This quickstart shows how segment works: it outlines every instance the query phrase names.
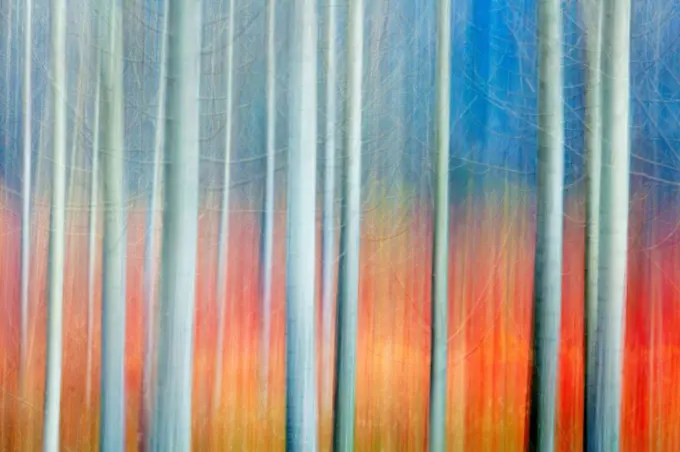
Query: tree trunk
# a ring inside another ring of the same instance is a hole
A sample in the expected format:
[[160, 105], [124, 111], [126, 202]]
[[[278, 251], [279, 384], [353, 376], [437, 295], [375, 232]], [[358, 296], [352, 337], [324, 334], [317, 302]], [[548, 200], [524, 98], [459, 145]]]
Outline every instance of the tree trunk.
[[156, 389], [155, 393], [152, 450], [165, 452], [188, 451], [191, 446], [191, 422], [196, 256], [198, 228], [199, 160], [199, 106], [198, 93], [200, 77], [201, 33], [202, 6], [200, 0], [169, 0], [167, 29], [172, 31], [168, 36], [166, 123], [164, 144], [165, 156], [165, 206], [163, 222], [161, 285], [161, 307], [159, 319], [160, 338]]
[[600, 190], [602, 133], [601, 96], [601, 85], [602, 9], [601, 0], [585, 0], [584, 16], [587, 23], [587, 45], [586, 119], [586, 214], [585, 279], [585, 343], [584, 443], [589, 451], [592, 446], [588, 444], [593, 437], [592, 420], [595, 414], [595, 338], [597, 321], [599, 229]]
[[292, 6], [290, 71], [288, 180], [286, 317], [286, 451], [317, 451], [317, 402], [315, 353], [315, 222], [317, 121], [316, 67], [317, 63], [317, 14], [315, 0], [295, 0]]
[[602, 81], [602, 157], [598, 299], [598, 324], [596, 340], [596, 401], [594, 425], [593, 452], [618, 450], [620, 446], [620, 421], [626, 280], [629, 191], [629, 74], [630, 52], [630, 0], [604, 0], [602, 64], [603, 74]]
[[564, 132], [563, 128], [562, 73], [562, 45], [561, 2], [557, 0], [540, 0], [538, 5], [539, 83], [539, 125], [537, 223], [534, 280], [533, 343], [533, 360], [531, 370], [531, 396], [529, 434], [529, 450], [552, 451], [555, 445], [555, 427], [557, 379], [561, 310], [563, 222]]
[[155, 368], [156, 311], [157, 259], [157, 218], [161, 197], [161, 179], [165, 124], [165, 103], [167, 60], [167, 43], [168, 39], [167, 26], [169, 16], [166, 7], [163, 12], [163, 19], [161, 33], [160, 67], [154, 148], [152, 188], [149, 205], [147, 235], [145, 242], [145, 305], [144, 330], [146, 334], [144, 348], [144, 360], [142, 372], [142, 406], [140, 416], [141, 432], [145, 437], [141, 439], [147, 450], [150, 450], [150, 437], [148, 430], [151, 425], [153, 409], [153, 376]]
[[104, 222], [102, 309], [102, 347], [100, 449], [104, 451], [123, 451], [125, 447], [125, 350], [126, 332], [125, 328], [126, 294], [126, 251], [127, 243], [124, 174], [125, 157], [124, 152], [123, 46], [122, 15], [117, 0], [109, 0], [108, 5], [104, 5], [107, 35], [102, 43], [101, 75], [102, 85], [102, 110], [104, 127], [102, 131], [104, 199], [105, 203]]
[[62, 366], [62, 345], [63, 301], [65, 250], [65, 219], [66, 171], [66, 97], [67, 93], [66, 72], [66, 0], [52, 0], [51, 15], [52, 66], [53, 138], [51, 204], [49, 254], [47, 336], [43, 447], [44, 452], [57, 452], [59, 448], [59, 430]]
[[326, 6], [327, 13], [326, 20], [326, 121], [323, 211], [322, 240], [322, 281], [321, 285], [322, 293], [322, 338], [321, 395], [321, 413], [332, 412], [332, 375], [331, 371], [333, 360], [332, 325], [333, 315], [333, 287], [335, 263], [335, 195], [336, 140], [337, 92], [336, 30], [337, 26], [336, 13], [337, 7], [334, 1], [327, 1]]
[[[87, 316], [87, 347], [86, 370], [86, 405], [89, 409], [91, 404], [92, 372], [94, 325], [95, 281], [97, 246], [97, 223], [99, 188], [99, 148], [100, 126], [100, 103], [101, 81], [100, 75], [101, 57], [101, 52], [97, 52], [96, 69], [97, 78], [95, 92], [92, 158], [91, 169], [88, 244], [88, 293]], [[98, 24], [102, 22], [98, 20]]]
[[266, 82], [266, 170], [265, 193], [264, 226], [262, 254], [263, 275], [261, 288], [262, 294], [263, 326], [262, 339], [261, 388], [265, 409], [268, 403], [268, 393], [271, 329], [271, 308], [272, 284], [275, 190], [276, 116], [276, 79], [275, 34], [276, 0], [267, 0], [266, 13], [267, 32], [266, 41], [267, 67]]
[[29, 310], [29, 296], [31, 237], [31, 171], [32, 149], [32, 20], [32, 10], [33, 4], [32, 0], [26, 0], [24, 20], [25, 24], [24, 31], [25, 35], [24, 46], [23, 113], [23, 168], [22, 191], [22, 220], [21, 243], [21, 285], [20, 289], [21, 311], [20, 344], [20, 363], [19, 378], [22, 396], [25, 390], [27, 359]]
[[437, 38], [436, 103], [436, 120], [435, 129], [436, 133], [434, 231], [432, 281], [431, 364], [430, 369], [429, 432], [429, 450], [433, 452], [444, 452], [446, 448], [446, 400], [448, 325], [448, 284], [449, 234], [449, 161], [450, 126], [450, 94], [451, 24], [451, 0], [439, 0], [437, 12]]
[[[363, 25], [364, 9], [363, 0], [351, 0], [349, 4], [347, 36], [347, 99], [346, 118], [347, 130], [343, 182], [341, 239], [338, 283], [336, 340], [335, 415], [333, 433], [333, 451], [340, 452], [354, 450], [354, 428], [356, 397], [357, 347], [358, 320], [361, 207], [362, 109], [363, 45], [364, 30]], [[332, 186], [330, 192], [332, 197]]]
[[233, 99], [234, 49], [236, 33], [234, 29], [235, 17], [234, 0], [229, 0], [227, 39], [226, 47], [227, 51], [226, 66], [226, 112], [225, 135], [225, 150], [223, 180], [223, 189], [219, 230], [218, 247], [217, 288], [217, 302], [218, 322], [215, 375], [213, 391], [213, 410], [217, 410], [221, 403], [221, 396], [224, 350], [224, 337], [227, 289], [227, 273], [228, 257], [230, 178], [231, 168], [231, 158], [233, 138]]

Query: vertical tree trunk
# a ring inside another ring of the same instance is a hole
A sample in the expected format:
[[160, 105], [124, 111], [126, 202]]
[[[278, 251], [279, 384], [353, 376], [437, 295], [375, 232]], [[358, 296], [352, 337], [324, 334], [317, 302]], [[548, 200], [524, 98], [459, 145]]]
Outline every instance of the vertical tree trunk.
[[450, 132], [450, 95], [451, 23], [451, 0], [439, 0], [437, 11], [437, 32], [436, 107], [436, 137], [434, 229], [432, 283], [431, 366], [430, 375], [429, 428], [429, 450], [433, 452], [442, 452], [446, 450], [446, 382], [447, 378], [448, 308], [449, 210], [449, 154]]
[[[89, 409], [91, 402], [92, 372], [94, 325], [95, 282], [97, 244], [97, 223], [99, 188], [99, 148], [100, 126], [100, 102], [101, 80], [100, 74], [101, 52], [97, 52], [96, 61], [96, 72], [97, 76], [95, 92], [92, 158], [91, 169], [88, 244], [88, 293], [87, 316], [87, 347], [86, 370], [86, 405]], [[97, 20], [98, 25], [102, 22]]]
[[261, 379], [262, 383], [261, 388], [265, 409], [268, 402], [268, 391], [269, 371], [271, 332], [271, 308], [272, 286], [273, 256], [274, 214], [275, 202], [275, 177], [276, 127], [276, 77], [275, 36], [276, 0], [267, 0], [266, 11], [266, 22], [267, 26], [266, 39], [267, 70], [266, 79], [266, 170], [264, 226], [262, 253], [263, 276], [262, 281], [262, 303], [263, 317]]
[[163, 11], [163, 16], [161, 34], [160, 66], [154, 147], [152, 188], [149, 205], [147, 233], [145, 244], [145, 308], [144, 327], [145, 335], [143, 372], [142, 377], [142, 406], [140, 418], [143, 444], [150, 451], [150, 436], [148, 430], [151, 425], [152, 418], [153, 384], [152, 386], [155, 360], [155, 345], [156, 331], [155, 322], [157, 274], [157, 218], [161, 196], [161, 179], [165, 124], [165, 104], [168, 31], [167, 33], [168, 16], [167, 7]]
[[199, 111], [198, 93], [200, 78], [201, 32], [201, 0], [169, 0], [167, 29], [172, 31], [168, 36], [166, 123], [164, 145], [166, 162], [164, 166], [165, 198], [162, 250], [160, 332], [157, 378], [154, 407], [152, 450], [165, 452], [188, 451], [191, 445], [191, 425], [194, 318], [199, 179]]
[[66, 98], [67, 94], [66, 71], [66, 0], [52, 0], [51, 17], [52, 64], [53, 138], [52, 169], [52, 183], [48, 277], [47, 347], [46, 354], [45, 405], [43, 435], [43, 451], [48, 452], [57, 452], [59, 448], [59, 428], [62, 368], [62, 335], [65, 246], [66, 143]]
[[234, 0], [229, 0], [226, 50], [227, 48], [226, 68], [226, 112], [225, 135], [225, 150], [223, 180], [223, 189], [219, 230], [218, 247], [217, 288], [217, 302], [218, 322], [215, 375], [213, 393], [213, 409], [217, 410], [221, 403], [222, 375], [223, 371], [225, 315], [226, 311], [227, 281], [229, 217], [231, 158], [233, 139], [233, 99], [234, 49], [236, 33], [234, 29], [235, 13]]
[[326, 116], [324, 182], [323, 213], [322, 238], [322, 281], [321, 285], [322, 293], [322, 331], [321, 402], [321, 412], [325, 414], [328, 410], [332, 410], [332, 387], [333, 383], [331, 369], [333, 361], [332, 337], [333, 301], [333, 286], [335, 263], [335, 182], [336, 151], [337, 83], [336, 40], [336, 13], [337, 7], [334, 1], [329, 0], [326, 4]]
[[557, 0], [540, 0], [538, 4], [539, 82], [539, 125], [537, 223], [534, 280], [533, 344], [533, 361], [531, 371], [531, 396], [529, 434], [529, 450], [552, 451], [555, 445], [555, 424], [558, 357], [560, 331], [563, 230], [563, 209], [564, 143], [562, 89], [562, 45], [561, 2]]
[[[341, 242], [338, 284], [336, 342], [335, 413], [333, 433], [333, 451], [340, 452], [354, 450], [354, 428], [356, 397], [356, 374], [358, 319], [359, 286], [361, 204], [362, 112], [363, 42], [364, 32], [363, 25], [364, 9], [363, 0], [350, 0], [348, 7], [347, 44], [347, 99], [346, 118], [347, 130], [344, 162], [342, 208]], [[332, 186], [329, 192], [332, 198]]]
[[631, 0], [604, 0], [602, 64], [603, 74], [602, 81], [602, 158], [598, 300], [598, 323], [596, 341], [597, 352], [596, 367], [596, 404], [593, 431], [595, 436], [592, 451], [618, 450], [620, 446], [620, 422], [623, 352], [628, 228], [629, 184], [629, 74], [630, 52], [630, 20]]
[[23, 394], [26, 380], [25, 376], [27, 362], [29, 307], [30, 256], [31, 234], [31, 171], [32, 149], [32, 23], [32, 10], [33, 4], [32, 0], [26, 0], [25, 6], [24, 29], [25, 36], [24, 46], [23, 113], [23, 168], [22, 191], [21, 271], [21, 284], [20, 289], [21, 311], [20, 342], [20, 362], [19, 379]]
[[290, 72], [288, 181], [286, 315], [286, 451], [317, 451], [317, 403], [315, 353], [315, 228], [317, 113], [316, 71], [317, 59], [317, 16], [315, 0], [294, 0], [292, 6]]
[[587, 23], [587, 45], [586, 118], [586, 181], [587, 185], [586, 204], [585, 285], [585, 343], [584, 442], [588, 451], [592, 446], [589, 441], [593, 438], [592, 421], [595, 414], [595, 338], [597, 321], [599, 230], [602, 127], [601, 102], [601, 83], [602, 9], [601, 0], [585, 0], [584, 16]]
[[121, 6], [117, 0], [105, 0], [106, 36], [102, 42], [101, 77], [103, 122], [105, 126], [102, 131], [104, 199], [105, 203], [104, 224], [102, 307], [102, 347], [100, 449], [104, 451], [123, 451], [125, 447], [125, 325], [126, 291], [126, 250], [127, 244], [124, 175], [124, 115], [123, 70], [123, 39]]

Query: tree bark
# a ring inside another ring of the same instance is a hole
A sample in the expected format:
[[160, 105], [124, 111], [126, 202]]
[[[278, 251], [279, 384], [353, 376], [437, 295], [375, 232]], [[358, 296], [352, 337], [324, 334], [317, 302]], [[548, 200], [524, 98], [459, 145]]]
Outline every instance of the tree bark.
[[429, 407], [429, 451], [434, 452], [444, 452], [446, 448], [446, 394], [448, 347], [448, 284], [449, 234], [449, 154], [450, 132], [450, 96], [451, 22], [451, 0], [439, 0], [437, 14], [437, 32], [436, 104], [436, 121], [435, 188], [434, 227], [431, 310], [432, 314], [431, 333], [430, 396]]
[[233, 85], [234, 63], [233, 55], [236, 35], [234, 30], [235, 16], [234, 0], [229, 0], [227, 39], [226, 47], [227, 51], [226, 65], [225, 69], [226, 75], [226, 112], [225, 135], [225, 150], [223, 180], [223, 188], [218, 243], [217, 288], [217, 302], [218, 322], [215, 375], [213, 393], [213, 410], [217, 410], [221, 403], [222, 378], [224, 353], [225, 315], [226, 311], [228, 251], [230, 182], [231, 166], [231, 158], [233, 139]]
[[317, 13], [315, 0], [294, 0], [292, 6], [290, 72], [288, 181], [286, 307], [286, 451], [317, 451], [317, 403], [315, 351], [315, 227], [317, 112], [316, 72], [317, 58]]
[[538, 170], [537, 223], [534, 280], [533, 343], [533, 359], [531, 371], [531, 395], [529, 435], [529, 450], [549, 451], [554, 449], [558, 360], [561, 314], [563, 222], [564, 137], [563, 122], [563, 99], [561, 2], [557, 0], [539, 0], [538, 7], [539, 81]]
[[29, 309], [29, 296], [31, 237], [31, 172], [32, 150], [32, 24], [33, 20], [32, 16], [33, 0], [26, 0], [25, 6], [24, 29], [25, 36], [24, 43], [23, 106], [23, 167], [22, 190], [22, 220], [21, 243], [21, 285], [20, 289], [21, 311], [20, 342], [20, 362], [19, 379], [23, 395], [25, 387], [27, 360]]
[[331, 371], [333, 360], [332, 325], [333, 317], [333, 288], [335, 264], [335, 196], [336, 142], [337, 92], [336, 32], [337, 24], [336, 14], [337, 7], [335, 2], [329, 0], [326, 4], [327, 13], [326, 18], [326, 112], [325, 149], [322, 243], [322, 280], [321, 284], [322, 294], [322, 365], [321, 369], [322, 383], [322, 412], [332, 411], [333, 380]]
[[108, 4], [104, 5], [107, 35], [102, 46], [101, 72], [102, 88], [102, 113], [105, 126], [102, 130], [104, 199], [105, 203], [104, 223], [102, 306], [102, 347], [100, 448], [103, 452], [112, 451], [123, 451], [125, 447], [125, 352], [126, 270], [127, 222], [125, 204], [124, 168], [125, 164], [124, 137], [123, 48], [123, 39], [121, 5], [115, 0], [105, 0]]
[[65, 249], [66, 142], [66, 98], [67, 94], [66, 71], [66, 0], [52, 0], [51, 17], [52, 65], [53, 138], [52, 169], [52, 179], [48, 279], [47, 349], [46, 355], [45, 404], [43, 435], [43, 451], [48, 452], [59, 452], [59, 427], [61, 392], [63, 340], [62, 332], [63, 316], [63, 301]]
[[629, 85], [631, 0], [604, 0], [602, 64], [602, 160], [600, 222], [600, 239], [596, 347], [596, 401], [592, 448], [594, 452], [616, 450], [620, 447], [620, 423], [625, 305], [629, 199], [629, 160], [630, 154], [629, 131]]
[[586, 109], [586, 226], [585, 271], [585, 343], [584, 442], [587, 448], [593, 435], [592, 420], [595, 414], [595, 339], [597, 319], [599, 231], [600, 188], [601, 184], [602, 117], [601, 110], [602, 106], [601, 83], [602, 11], [601, 0], [585, 0], [584, 15], [587, 25], [587, 54]]
[[337, 307], [335, 401], [335, 414], [333, 434], [333, 451], [354, 451], [354, 430], [356, 395], [356, 373], [358, 321], [361, 214], [362, 104], [363, 50], [363, 25], [364, 9], [363, 0], [350, 0], [348, 13], [347, 74], [347, 107], [345, 112], [347, 128], [343, 181], [342, 216]]
[[199, 178], [199, 103], [202, 9], [200, 0], [168, 0], [168, 7], [168, 42], [166, 120], [164, 146], [166, 163], [164, 167], [165, 193], [161, 271], [161, 306], [159, 320], [160, 338], [156, 389], [155, 393], [152, 450], [160, 452], [189, 451], [191, 446], [191, 422], [194, 320]]

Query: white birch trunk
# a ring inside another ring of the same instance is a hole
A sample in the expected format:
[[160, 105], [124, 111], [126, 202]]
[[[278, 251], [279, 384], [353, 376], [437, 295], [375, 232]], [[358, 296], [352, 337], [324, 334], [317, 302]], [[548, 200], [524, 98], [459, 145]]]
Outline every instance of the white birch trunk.
[[586, 200], [586, 237], [585, 260], [585, 363], [584, 418], [584, 442], [589, 451], [589, 443], [593, 435], [591, 420], [595, 414], [594, 372], [595, 364], [595, 338], [597, 321], [599, 226], [602, 126], [601, 103], [602, 99], [601, 92], [602, 0], [585, 0], [584, 17], [587, 23], [586, 61], [587, 65], [586, 98]]
[[436, 139], [434, 229], [432, 281], [432, 296], [431, 353], [429, 419], [429, 450], [433, 452], [444, 452], [446, 448], [446, 400], [448, 325], [448, 270], [449, 248], [449, 156], [450, 130], [450, 76], [451, 54], [451, 0], [439, 0], [437, 11], [437, 52], [436, 87]]
[[67, 100], [66, 65], [66, 0], [52, 0], [51, 13], [52, 68], [53, 136], [51, 206], [48, 275], [48, 287], [47, 338], [43, 446], [44, 452], [59, 452], [59, 431], [62, 367], [62, 344], [63, 302], [65, 246], [66, 147], [66, 104]]
[[225, 70], [226, 74], [226, 110], [225, 133], [225, 150], [223, 180], [223, 189], [219, 229], [218, 246], [217, 287], [217, 302], [218, 322], [215, 375], [213, 393], [213, 410], [217, 410], [220, 406], [221, 402], [222, 376], [223, 370], [225, 322], [227, 287], [228, 246], [229, 230], [229, 206], [230, 190], [231, 158], [233, 139], [233, 89], [235, 32], [234, 28], [235, 18], [234, 0], [229, 0], [228, 15], [227, 43], [226, 44], [227, 54]]
[[[87, 314], [87, 346], [86, 369], [86, 406], [89, 410], [91, 403], [92, 381], [92, 373], [94, 326], [95, 280], [97, 249], [97, 223], [99, 188], [99, 149], [100, 127], [100, 103], [101, 81], [100, 73], [101, 57], [101, 52], [97, 52], [95, 74], [97, 74], [95, 93], [92, 158], [91, 169], [88, 244], [88, 291]], [[98, 25], [101, 20], [97, 20]]]
[[[152, 187], [149, 206], [147, 233], [145, 244], [145, 309], [144, 328], [145, 332], [144, 357], [142, 380], [142, 434], [147, 434], [152, 422], [153, 404], [153, 379], [155, 359], [156, 319], [155, 321], [157, 276], [157, 218], [161, 197], [161, 180], [165, 123], [165, 103], [167, 60], [167, 34], [168, 13], [166, 7], [163, 12], [163, 18], [161, 34], [160, 68], [155, 133]], [[143, 439], [148, 451], [150, 447], [150, 435]]]
[[262, 266], [263, 264], [262, 294], [263, 326], [261, 376], [262, 383], [261, 388], [265, 409], [268, 402], [268, 391], [269, 371], [271, 332], [271, 309], [272, 287], [274, 218], [275, 198], [275, 183], [276, 93], [275, 22], [276, 16], [276, 0], [267, 0], [266, 11], [267, 34], [266, 41], [267, 67], [266, 84], [266, 167], [263, 251]]
[[191, 419], [196, 258], [198, 226], [199, 163], [199, 101], [202, 11], [201, 0], [169, 0], [167, 29], [172, 31], [168, 36], [166, 123], [164, 145], [166, 162], [164, 166], [165, 207], [163, 225], [161, 285], [161, 307], [159, 319], [160, 334], [157, 377], [155, 392], [152, 450], [160, 452], [189, 451], [191, 446]]
[[21, 315], [20, 338], [20, 361], [19, 380], [23, 391], [26, 379], [25, 374], [27, 364], [29, 307], [29, 298], [31, 234], [31, 172], [32, 150], [32, 23], [32, 16], [33, 0], [26, 0], [25, 8], [24, 27], [25, 38], [24, 43], [23, 106], [23, 167], [22, 190], [22, 215], [21, 250], [21, 284], [20, 289]]
[[362, 112], [363, 43], [364, 31], [363, 23], [364, 9], [363, 0], [350, 0], [348, 7], [347, 50], [347, 98], [346, 119], [347, 129], [343, 183], [341, 241], [338, 284], [336, 347], [335, 410], [333, 436], [333, 450], [339, 452], [354, 450], [354, 429], [356, 398], [356, 381], [359, 285], [361, 202]]
[[600, 240], [596, 346], [596, 404], [593, 431], [595, 436], [592, 450], [596, 452], [618, 450], [620, 446], [620, 423], [626, 280], [629, 200], [629, 79], [631, 0], [604, 0], [602, 64], [602, 160], [600, 222]]
[[294, 0], [292, 5], [290, 70], [288, 172], [286, 319], [286, 451], [317, 451], [317, 403], [315, 349], [315, 228], [317, 116], [316, 68], [317, 64], [317, 21], [316, 0]]
[[537, 225], [534, 284], [533, 341], [533, 360], [532, 364], [529, 450], [552, 451], [555, 445], [555, 427], [559, 337], [560, 337], [563, 225], [564, 132], [563, 121], [562, 30], [560, 0], [539, 0], [538, 7], [539, 79], [538, 170]]
[[325, 156], [322, 240], [322, 335], [322, 360], [321, 375], [322, 403], [321, 412], [325, 413], [332, 409], [332, 375], [331, 371], [333, 359], [332, 339], [333, 297], [333, 284], [335, 264], [335, 191], [336, 144], [337, 90], [336, 33], [336, 17], [337, 3], [333, 0], [328, 0], [326, 4], [327, 15], [326, 20], [326, 117]]
[[102, 107], [103, 122], [105, 126], [102, 130], [104, 199], [105, 203], [104, 222], [102, 307], [102, 337], [100, 449], [104, 451], [123, 451], [125, 447], [125, 350], [126, 332], [125, 328], [126, 294], [126, 249], [127, 245], [124, 174], [124, 115], [123, 70], [123, 39], [121, 6], [117, 0], [105, 0], [108, 4], [104, 5], [107, 34], [102, 47], [101, 71]]

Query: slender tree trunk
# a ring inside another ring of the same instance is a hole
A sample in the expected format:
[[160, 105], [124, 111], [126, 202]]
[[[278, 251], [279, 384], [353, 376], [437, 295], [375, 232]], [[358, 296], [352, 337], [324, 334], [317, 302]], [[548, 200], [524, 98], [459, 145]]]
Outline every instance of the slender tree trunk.
[[156, 389], [155, 393], [152, 450], [165, 452], [188, 451], [191, 446], [191, 421], [196, 255], [198, 228], [199, 162], [199, 110], [198, 93], [200, 77], [201, 33], [201, 0], [169, 0], [167, 29], [172, 31], [168, 36], [166, 119], [164, 146], [166, 162], [164, 166], [165, 207], [163, 223], [161, 286], [161, 309], [159, 319], [160, 338]]
[[597, 329], [596, 336], [597, 357], [596, 362], [596, 402], [593, 432], [593, 452], [618, 450], [620, 446], [620, 421], [626, 280], [629, 189], [629, 82], [631, 1], [627, 0], [604, 0], [602, 64], [603, 74], [602, 81], [602, 161], [600, 223], [600, 238]]
[[561, 2], [557, 0], [539, 0], [538, 7], [539, 80], [539, 135], [537, 215], [537, 226], [534, 279], [533, 346], [533, 361], [531, 369], [531, 391], [529, 449], [533, 451], [552, 451], [555, 445], [555, 426], [557, 378], [561, 312], [562, 251], [563, 241], [563, 209], [564, 143], [562, 89], [562, 45]]
[[28, 341], [29, 303], [29, 296], [31, 237], [31, 171], [32, 149], [32, 23], [32, 12], [33, 4], [32, 0], [26, 0], [25, 6], [24, 29], [25, 36], [24, 47], [23, 114], [23, 164], [22, 197], [21, 268], [21, 279], [20, 298], [21, 302], [20, 361], [19, 379], [21, 387], [21, 394], [25, 393]]
[[104, 127], [102, 131], [103, 151], [102, 155], [105, 209], [104, 214], [103, 276], [102, 297], [102, 349], [100, 447], [102, 451], [123, 451], [125, 447], [125, 328], [126, 294], [126, 248], [127, 244], [124, 175], [124, 114], [123, 81], [123, 40], [121, 7], [117, 0], [106, 0], [106, 37], [102, 47], [101, 73], [103, 101], [102, 108]]
[[213, 393], [213, 410], [217, 410], [221, 404], [222, 375], [223, 371], [225, 322], [227, 287], [227, 280], [229, 221], [230, 178], [231, 168], [231, 158], [233, 139], [233, 85], [235, 32], [234, 28], [235, 14], [234, 0], [229, 0], [227, 39], [226, 47], [227, 51], [226, 66], [226, 112], [225, 135], [225, 150], [223, 180], [223, 189], [218, 244], [217, 291], [218, 324], [215, 373]]
[[587, 31], [586, 132], [586, 160], [587, 170], [585, 273], [585, 343], [584, 443], [588, 451], [592, 446], [589, 441], [594, 437], [592, 429], [593, 425], [592, 420], [595, 414], [595, 338], [597, 321], [599, 226], [602, 126], [601, 103], [601, 47], [602, 9], [601, 0], [586, 0], [584, 15], [588, 22]]
[[88, 293], [87, 316], [87, 347], [86, 370], [86, 405], [89, 410], [91, 405], [92, 372], [94, 327], [95, 281], [97, 250], [97, 223], [99, 188], [99, 148], [100, 126], [100, 102], [101, 80], [100, 74], [101, 52], [97, 52], [96, 72], [97, 76], [95, 92], [95, 97], [92, 158], [91, 169], [89, 219], [88, 246]]
[[287, 240], [286, 327], [286, 451], [316, 451], [318, 446], [317, 431], [317, 403], [315, 351], [315, 226], [317, 111], [316, 73], [317, 57], [317, 13], [315, 0], [294, 0], [292, 6], [290, 71], [289, 128]]
[[66, 71], [66, 0], [52, 0], [51, 15], [52, 66], [53, 136], [51, 205], [49, 255], [47, 334], [44, 422], [43, 433], [43, 451], [48, 452], [57, 452], [59, 448], [59, 427], [62, 369], [62, 333], [65, 243], [66, 146], [66, 98], [67, 94]]
[[451, 0], [439, 0], [437, 14], [437, 56], [436, 87], [436, 139], [434, 229], [432, 282], [431, 368], [430, 373], [429, 430], [429, 450], [433, 452], [444, 452], [446, 448], [446, 401], [448, 322], [449, 197], [450, 93], [451, 25]]
[[[354, 428], [356, 397], [356, 373], [358, 321], [361, 211], [362, 106], [363, 48], [364, 26], [363, 28], [364, 7], [363, 0], [350, 0], [349, 4], [347, 32], [347, 107], [345, 112], [347, 129], [344, 163], [342, 209], [341, 244], [338, 284], [336, 341], [335, 414], [333, 429], [333, 451], [340, 452], [354, 450]], [[325, 194], [333, 196], [333, 187]], [[333, 165], [332, 161], [327, 163], [326, 168]], [[328, 222], [332, 222], [332, 212]]]
[[333, 303], [333, 286], [335, 263], [335, 190], [336, 145], [337, 89], [336, 34], [336, 17], [337, 3], [333, 0], [328, 0], [326, 6], [326, 71], [326, 122], [324, 180], [323, 216], [322, 235], [322, 315], [322, 383], [321, 413], [332, 411], [332, 387], [333, 383], [331, 369], [333, 361], [332, 337]]
[[266, 100], [266, 165], [264, 228], [262, 251], [263, 255], [262, 262], [263, 267], [262, 294], [263, 326], [261, 376], [262, 383], [261, 388], [265, 409], [268, 403], [268, 393], [271, 329], [271, 309], [273, 258], [273, 241], [274, 227], [275, 189], [276, 115], [276, 81], [275, 34], [276, 0], [267, 0], [266, 10], [267, 36], [266, 48], [267, 56]]
[[166, 7], [163, 12], [161, 35], [160, 67], [154, 147], [154, 153], [152, 187], [149, 205], [147, 235], [145, 243], [145, 310], [144, 327], [145, 333], [144, 358], [142, 380], [142, 408], [140, 418], [142, 425], [141, 431], [144, 436], [142, 440], [146, 449], [150, 450], [150, 436], [148, 430], [151, 426], [153, 409], [152, 403], [153, 399], [153, 378], [155, 359], [155, 351], [156, 325], [155, 321], [157, 272], [157, 218], [161, 196], [161, 178], [165, 124], [165, 104], [167, 57], [167, 25], [169, 16]]

